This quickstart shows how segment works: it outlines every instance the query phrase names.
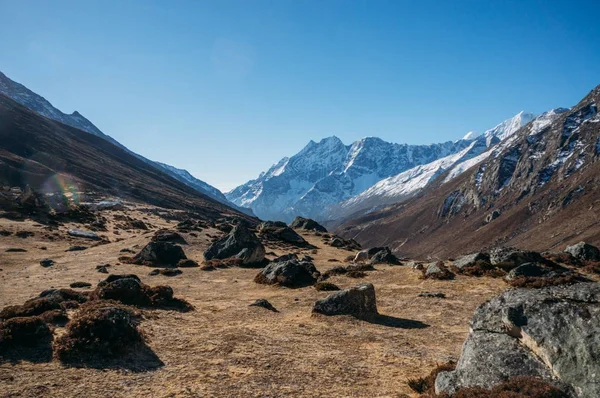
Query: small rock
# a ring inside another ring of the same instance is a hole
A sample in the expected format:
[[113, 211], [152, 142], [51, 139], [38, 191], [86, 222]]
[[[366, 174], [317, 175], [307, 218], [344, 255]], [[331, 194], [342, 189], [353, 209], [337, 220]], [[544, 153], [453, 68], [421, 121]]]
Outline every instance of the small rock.
[[148, 275], [151, 276], [159, 275], [160, 274], [160, 270], [159, 269], [155, 269], [151, 271], [150, 271]]
[[279, 312], [270, 302], [265, 299], [258, 299], [253, 303], [248, 306], [255, 306], [264, 308], [274, 312]]
[[91, 231], [86, 231], [75, 229], [69, 229], [67, 233], [71, 236], [88, 239], [95, 240], [101, 240], [100, 236], [96, 233]]
[[26, 249], [18, 248], [9, 248], [4, 251], [6, 252], [27, 252], [27, 250]]
[[164, 269], [160, 270], [160, 274], [164, 276], [172, 277], [173, 276], [177, 276], [183, 273], [181, 270], [177, 269], [169, 268]]
[[446, 295], [443, 293], [437, 292], [433, 293], [429, 293], [425, 292], [424, 293], [420, 293], [419, 292], [418, 297], [437, 298], [446, 298]]
[[77, 246], [71, 246], [68, 250], [67, 248], [66, 252], [77, 251], [82, 251], [87, 249], [89, 247], [85, 246], [79, 246], [75, 245]]
[[512, 280], [521, 277], [539, 277], [543, 276], [549, 272], [549, 271], [535, 263], [525, 263], [513, 269], [506, 275], [505, 280]]
[[108, 265], [97, 265], [96, 268], [97, 272], [106, 274], [108, 273], [107, 266]]
[[49, 267], [55, 264], [56, 263], [52, 260], [47, 258], [40, 260], [40, 265], [43, 267]]

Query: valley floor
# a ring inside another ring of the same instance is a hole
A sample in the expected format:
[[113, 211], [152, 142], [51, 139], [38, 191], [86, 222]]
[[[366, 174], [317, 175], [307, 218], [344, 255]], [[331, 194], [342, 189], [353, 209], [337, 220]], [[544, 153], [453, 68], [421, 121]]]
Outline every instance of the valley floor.
[[[119, 264], [120, 249], [140, 250], [159, 227], [173, 227], [175, 223], [135, 210], [102, 212], [110, 221], [107, 236], [111, 243], [75, 252], [64, 252], [73, 244], [90, 245], [85, 240], [67, 237], [66, 230], [69, 225], [61, 226], [53, 240], [48, 239], [52, 232], [45, 231], [42, 225], [29, 221], [19, 222], [0, 219], [0, 228], [14, 233], [9, 236], [0, 236], [0, 307], [19, 304], [49, 288], [68, 288], [70, 283], [81, 280], [94, 285], [108, 276], [95, 271], [96, 265], [111, 264], [108, 272], [118, 274], [135, 273], [148, 285], [171, 285], [176, 296], [189, 301], [197, 310], [186, 313], [150, 309], [140, 327], [149, 338], [148, 344], [164, 365], [156, 370], [98, 369], [66, 367], [56, 360], [40, 363], [0, 363], [0, 396], [5, 397], [239, 397], [322, 396], [387, 397], [417, 396], [406, 386], [407, 379], [426, 375], [436, 365], [458, 357], [469, 328], [469, 321], [476, 307], [506, 288], [502, 279], [459, 277], [452, 281], [420, 280], [420, 273], [405, 266], [380, 265], [361, 280], [337, 275], [329, 280], [344, 289], [362, 282], [372, 282], [376, 288], [378, 311], [385, 316], [380, 323], [370, 323], [347, 317], [311, 316], [312, 303], [328, 294], [309, 287], [298, 289], [279, 288], [253, 283], [257, 269], [231, 268], [205, 272], [198, 268], [185, 268], [179, 277], [147, 276], [152, 267]], [[320, 237], [304, 232], [304, 238], [318, 248], [316, 255], [309, 250], [297, 251], [313, 256], [316, 267], [322, 272], [336, 265], [340, 265], [351, 252], [324, 245]], [[189, 244], [183, 246], [187, 257], [201, 262], [203, 252], [210, 243], [209, 235], [221, 234], [218, 230], [206, 229], [194, 236], [183, 234]], [[150, 231], [122, 230], [115, 236], [113, 216], [121, 213], [153, 225]], [[268, 299], [280, 312], [276, 313], [247, 305], [259, 298]], [[443, 292], [447, 299], [416, 297], [420, 292]], [[39, 260], [51, 257], [57, 264], [48, 268], [40, 267]], [[35, 234], [27, 238], [15, 237], [16, 231], [31, 231]], [[6, 253], [7, 248], [24, 248], [28, 252]], [[279, 248], [267, 247], [267, 251], [284, 254]]]

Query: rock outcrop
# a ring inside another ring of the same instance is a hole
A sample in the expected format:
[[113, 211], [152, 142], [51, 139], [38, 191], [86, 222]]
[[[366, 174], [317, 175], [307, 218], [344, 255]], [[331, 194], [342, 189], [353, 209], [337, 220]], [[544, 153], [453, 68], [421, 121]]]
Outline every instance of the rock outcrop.
[[258, 230], [259, 236], [269, 240], [280, 241], [298, 246], [304, 246], [308, 245], [305, 239], [292, 229], [282, 222], [276, 221], [267, 221], [259, 225]]
[[515, 376], [530, 376], [547, 380], [576, 397], [600, 397], [600, 321], [600, 285], [596, 283], [580, 283], [567, 286], [556, 286], [539, 289], [511, 289], [479, 307], [471, 322], [471, 332], [464, 345], [456, 370], [438, 374], [435, 384], [436, 393], [453, 393], [463, 387], [475, 386], [489, 388]]

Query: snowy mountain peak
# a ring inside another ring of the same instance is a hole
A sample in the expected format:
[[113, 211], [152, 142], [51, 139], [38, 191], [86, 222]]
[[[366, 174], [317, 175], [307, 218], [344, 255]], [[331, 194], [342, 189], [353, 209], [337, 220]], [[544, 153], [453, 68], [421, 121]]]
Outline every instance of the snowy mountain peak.
[[522, 111], [511, 118], [504, 121], [491, 129], [488, 130], [483, 134], [486, 138], [488, 147], [489, 146], [496, 142], [501, 141], [512, 135], [517, 131], [535, 118], [534, 114]]
[[462, 139], [463, 140], [473, 140], [482, 135], [473, 131], [469, 131]]

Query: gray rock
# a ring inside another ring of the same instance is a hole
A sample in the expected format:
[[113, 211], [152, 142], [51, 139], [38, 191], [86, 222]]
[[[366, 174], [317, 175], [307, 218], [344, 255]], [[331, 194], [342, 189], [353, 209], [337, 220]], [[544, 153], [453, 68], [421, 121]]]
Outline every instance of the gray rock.
[[69, 229], [67, 233], [71, 236], [77, 237], [94, 240], [101, 240], [100, 236], [96, 233], [91, 231], [86, 231], [75, 229]]
[[475, 265], [476, 261], [481, 261], [490, 262], [490, 256], [486, 253], [473, 253], [461, 257], [453, 262], [453, 265], [459, 269], [466, 267]]
[[600, 287], [599, 283], [580, 283], [567, 286], [557, 286], [540, 289], [512, 289], [480, 306], [471, 322], [471, 332], [464, 345], [460, 360], [455, 371], [441, 373], [436, 380], [436, 393], [446, 392], [450, 394], [462, 387], [475, 386], [489, 388], [508, 378], [515, 376], [535, 376], [553, 382], [575, 397], [600, 397]]
[[540, 253], [532, 251], [527, 251], [509, 247], [507, 248], [496, 248], [490, 252], [490, 261], [492, 265], [499, 265], [505, 268], [509, 268], [511, 269], [525, 263], [536, 262], [544, 262], [544, 260]]
[[396, 265], [400, 264], [398, 259], [391, 251], [387, 246], [383, 248], [377, 248], [382, 249], [373, 254], [370, 258], [370, 265], [381, 264], [387, 264]]
[[264, 299], [257, 299], [254, 303], [250, 304], [249, 305], [249, 306], [253, 306], [260, 307], [264, 308], [273, 312], [279, 312], [268, 300]]
[[495, 210], [493, 211], [487, 215], [485, 219], [486, 223], [489, 223], [498, 218], [501, 214], [499, 210]]
[[294, 229], [297, 229], [313, 231], [325, 233], [327, 232], [327, 229], [315, 221], [311, 219], [305, 218], [298, 216], [292, 221], [289, 226]]
[[55, 264], [55, 262], [53, 260], [45, 258], [45, 259], [40, 260], [40, 265], [43, 267], [49, 267]]
[[330, 295], [325, 298], [315, 302], [312, 312], [327, 315], [351, 315], [363, 319], [371, 318], [378, 315], [376, 303], [376, 298], [374, 286], [370, 283], [364, 283], [351, 288], [339, 291]]
[[438, 265], [438, 262], [433, 262], [428, 265], [425, 271], [425, 275], [426, 277], [430, 276], [434, 274], [440, 274], [444, 272]]
[[233, 228], [227, 235], [213, 243], [204, 253], [205, 260], [232, 258], [241, 258], [244, 264], [253, 264], [263, 262], [265, 255], [265, 248], [258, 238], [241, 222]]
[[515, 268], [508, 273], [505, 278], [507, 280], [512, 280], [521, 277], [540, 277], [546, 275], [549, 271], [541, 266], [535, 263], [525, 263]]
[[294, 259], [290, 259], [282, 262], [271, 263], [260, 271], [253, 280], [257, 283], [266, 284], [276, 284], [287, 287], [301, 287], [313, 285], [321, 275], [312, 262]]
[[268, 221], [259, 225], [258, 230], [259, 235], [267, 238], [273, 240], [278, 240], [300, 246], [306, 246], [307, 244], [306, 240], [283, 222], [278, 222]]
[[592, 245], [588, 244], [584, 242], [580, 242], [574, 245], [568, 246], [565, 250], [565, 252], [570, 254], [576, 258], [580, 260], [589, 261], [600, 261], [600, 250], [596, 247]]
[[180, 246], [167, 242], [161, 241], [152, 241], [147, 244], [135, 257], [134, 255], [132, 262], [136, 264], [147, 265], [159, 265], [174, 266], [181, 260], [187, 259], [187, 258], [183, 250]]

